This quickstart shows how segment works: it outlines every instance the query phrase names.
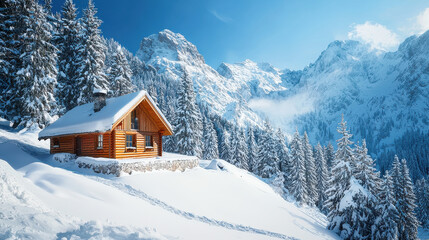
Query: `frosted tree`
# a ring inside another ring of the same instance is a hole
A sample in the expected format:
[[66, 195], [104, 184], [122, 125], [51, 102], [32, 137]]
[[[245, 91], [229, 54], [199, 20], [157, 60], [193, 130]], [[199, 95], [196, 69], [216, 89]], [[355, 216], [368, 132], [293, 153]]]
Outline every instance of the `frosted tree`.
[[397, 202], [401, 199], [403, 199], [404, 191], [403, 193], [402, 182], [402, 178], [401, 167], [399, 159], [397, 155], [395, 155], [394, 160], [392, 166], [392, 173], [393, 187], [393, 191], [395, 198], [397, 201]]
[[403, 159], [401, 165], [402, 165], [401, 172], [402, 176], [402, 180], [403, 198], [397, 200], [397, 208], [399, 211], [399, 239], [417, 239], [417, 231], [419, 223], [415, 215], [415, 211], [416, 205], [415, 206], [416, 197], [413, 188], [413, 184], [409, 175], [409, 172], [406, 161], [407, 160]]
[[429, 228], [429, 185], [427, 181], [423, 178], [416, 182], [416, 189], [417, 207], [416, 209], [417, 217], [421, 223], [423, 227]]
[[308, 197], [309, 197], [308, 202], [309, 205], [314, 205], [314, 204], [318, 199], [318, 193], [316, 187], [316, 171], [313, 154], [313, 148], [309, 142], [308, 136], [306, 132], [304, 132], [302, 143], [304, 155], [305, 176], [306, 180], [306, 185]]
[[319, 142], [316, 148], [315, 158], [316, 172], [316, 183], [317, 181], [316, 187], [318, 194], [318, 198], [316, 202], [316, 206], [323, 212], [327, 212], [326, 211], [324, 204], [326, 200], [326, 191], [328, 188], [329, 173], [327, 167], [325, 156], [321, 146]]
[[[343, 228], [340, 235], [343, 239], [369, 239], [371, 236], [371, 228], [373, 221], [370, 219], [373, 215], [373, 210], [367, 202], [374, 198], [374, 196], [361, 186], [360, 187], [358, 181], [353, 182], [354, 178], [352, 177], [351, 185], [356, 185], [349, 189], [345, 198], [348, 199], [348, 195], [351, 193], [356, 195], [352, 195], [352, 204], [347, 208], [342, 211], [342, 218], [344, 219]], [[356, 193], [355, 188], [360, 188], [357, 195]]]
[[288, 182], [287, 178], [288, 180], [290, 173], [290, 168], [288, 150], [285, 140], [286, 139], [281, 129], [278, 129], [275, 136], [276, 148], [276, 153], [278, 157], [279, 161], [279, 170], [280, 172], [283, 176], [284, 183], [282, 184], [286, 185]]
[[379, 202], [376, 209], [377, 213], [377, 217], [374, 224], [372, 228], [372, 239], [378, 239], [393, 240], [398, 239], [398, 228], [397, 224], [398, 218], [398, 212], [395, 206], [396, 204], [396, 200], [393, 191], [393, 182], [391, 177], [388, 171], [386, 171], [381, 189], [378, 196]]
[[58, 49], [58, 71], [57, 80], [58, 84], [57, 89], [57, 98], [60, 109], [60, 113], [63, 113], [71, 109], [77, 105], [78, 88], [76, 82], [78, 63], [77, 55], [79, 42], [80, 26], [76, 18], [77, 17], [76, 8], [72, 0], [66, 0], [62, 9], [62, 17], [59, 24], [59, 32], [56, 37], [56, 41]]
[[[170, 103], [166, 105], [166, 110], [163, 112], [168, 120], [173, 122], [175, 119], [176, 115], [175, 111], [176, 107], [176, 101], [171, 98], [172, 97], [167, 97], [167, 102]], [[176, 142], [174, 136], [174, 132], [173, 135], [163, 137], [163, 149], [168, 152], [175, 152], [177, 148], [176, 147]]]
[[219, 151], [220, 153], [220, 158], [226, 161], [230, 162], [233, 154], [231, 149], [232, 149], [230, 141], [230, 134], [225, 130], [223, 130], [221, 137], [221, 142]]
[[18, 35], [17, 27], [18, 23], [18, 11], [19, 9], [16, 2], [12, 0], [0, 1], [0, 116], [9, 119], [9, 116], [13, 115], [14, 110], [11, 106], [10, 100], [14, 95], [15, 91], [13, 90], [15, 85], [14, 79], [19, 59], [19, 55], [16, 46]]
[[43, 7], [46, 13], [48, 14], [52, 14], [52, 0], [44, 0], [44, 5]]
[[192, 82], [188, 75], [186, 71], [185, 71], [181, 81], [181, 85], [178, 94], [178, 105], [176, 110], [175, 129], [175, 138], [177, 142], [176, 144], [177, 148], [177, 152], [182, 154], [201, 157], [202, 155], [202, 123], [201, 116], [200, 112], [196, 103], [195, 94], [193, 87]]
[[81, 21], [82, 30], [80, 36], [79, 35], [80, 42], [78, 46], [77, 59], [79, 67], [76, 76], [77, 89], [79, 89], [77, 100], [78, 105], [84, 104], [92, 101], [93, 97], [93, 93], [95, 89], [109, 90], [109, 85], [104, 71], [105, 51], [105, 47], [104, 42], [100, 36], [101, 32], [99, 28], [102, 22], [101, 20], [96, 17], [97, 10], [91, 0], [89, 0], [87, 9], [85, 9]]
[[368, 154], [368, 150], [366, 146], [366, 142], [364, 139], [361, 146], [356, 145], [355, 156], [355, 167], [353, 173], [356, 179], [360, 181], [361, 185], [368, 189], [373, 195], [377, 195], [380, 190], [380, 179], [379, 174], [376, 170], [374, 160]]
[[243, 130], [238, 128], [236, 128], [234, 132], [232, 144], [233, 154], [233, 164], [237, 166], [246, 170], [248, 170], [248, 159], [247, 146], [245, 140], [245, 135]]
[[271, 184], [276, 192], [281, 195], [284, 194], [285, 190], [285, 188], [284, 181], [285, 183], [284, 173], [283, 173], [279, 171], [277, 175], [274, 178]]
[[258, 156], [258, 172], [262, 178], [269, 178], [273, 176], [278, 173], [278, 163], [279, 161], [275, 149], [275, 143], [273, 137], [273, 130], [269, 122], [265, 120], [263, 132], [258, 140], [259, 149]]
[[203, 132], [204, 136], [203, 138], [204, 144], [203, 155], [203, 159], [205, 159], [210, 160], [219, 158], [218, 147], [218, 143], [216, 133], [212, 122], [208, 118], [204, 118], [203, 125]]
[[325, 149], [325, 156], [327, 163], [328, 170], [329, 168], [330, 170], [333, 164], [333, 162], [335, 158], [335, 152], [333, 147], [331, 143], [329, 142], [326, 148]]
[[42, 7], [33, 1], [26, 1], [24, 7], [28, 17], [22, 22], [26, 31], [22, 34], [20, 39], [21, 43], [20, 55], [21, 67], [17, 72], [15, 80], [16, 84], [17, 97], [13, 105], [16, 110], [17, 114], [13, 120], [15, 126], [18, 125], [25, 127], [36, 126], [42, 128], [51, 122], [51, 115], [56, 107], [53, 93], [56, 82], [56, 63], [57, 57], [56, 53], [57, 49], [51, 44], [51, 33], [52, 27], [46, 20], [46, 14]]
[[250, 125], [247, 129], [247, 139], [248, 157], [248, 166], [250, 171], [255, 173], [257, 170], [257, 160], [258, 146], [257, 146], [254, 134], [253, 128]]
[[289, 178], [289, 184], [288, 188], [290, 193], [292, 194], [299, 203], [303, 203], [305, 204], [309, 201], [308, 196], [306, 185], [305, 171], [305, 167], [304, 162], [305, 160], [303, 148], [298, 130], [297, 129], [294, 135], [290, 144], [290, 162], [291, 166]]
[[132, 73], [130, 67], [126, 58], [125, 57], [121, 47], [118, 46], [116, 51], [113, 56], [114, 57], [114, 61], [111, 67], [110, 72], [108, 77], [110, 84], [110, 94], [113, 96], [121, 96], [133, 92], [136, 88], [131, 81]]
[[340, 206], [341, 201], [345, 195], [344, 193], [349, 189], [353, 170], [353, 152], [350, 146], [353, 143], [350, 141], [351, 135], [347, 129], [347, 125], [342, 116], [342, 119], [337, 130], [341, 134], [341, 138], [337, 140], [338, 149], [335, 155], [334, 164], [331, 170], [331, 175], [328, 183], [329, 187], [326, 192], [327, 198], [325, 205], [328, 210], [329, 229], [337, 233], [341, 233], [344, 229], [345, 225], [342, 225], [348, 221], [343, 218]]

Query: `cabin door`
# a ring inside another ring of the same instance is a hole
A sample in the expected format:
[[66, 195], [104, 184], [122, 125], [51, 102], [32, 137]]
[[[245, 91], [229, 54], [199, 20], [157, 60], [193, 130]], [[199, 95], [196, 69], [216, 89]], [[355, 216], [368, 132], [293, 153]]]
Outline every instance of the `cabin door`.
[[82, 154], [81, 143], [81, 137], [76, 137], [75, 140], [75, 153], [78, 157], [79, 156]]

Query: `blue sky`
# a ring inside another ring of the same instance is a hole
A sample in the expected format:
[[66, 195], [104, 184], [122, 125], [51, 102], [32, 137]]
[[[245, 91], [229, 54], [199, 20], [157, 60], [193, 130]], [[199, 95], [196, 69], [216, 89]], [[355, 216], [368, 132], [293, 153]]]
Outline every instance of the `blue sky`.
[[[119, 0], [96, 0], [95, 4], [99, 11], [98, 16], [104, 21], [101, 28], [105, 37], [113, 38], [132, 52], [136, 52], [143, 37], [156, 33], [166, 28], [183, 35], [198, 48], [208, 64], [215, 68], [222, 62], [236, 63], [248, 59], [258, 62], [268, 62], [279, 68], [301, 69], [316, 59], [329, 43], [335, 40], [356, 39], [366, 42], [377, 48], [393, 51], [405, 37], [429, 29], [429, 10], [425, 11], [429, 6], [429, 1], [417, 0], [382, 0], [338, 1], [334, 0], [316, 1], [244, 0], [212, 0], [206, 1], [186, 0]], [[87, 0], [74, 0], [81, 13], [87, 4]], [[54, 11], [59, 11], [64, 0], [53, 0]]]

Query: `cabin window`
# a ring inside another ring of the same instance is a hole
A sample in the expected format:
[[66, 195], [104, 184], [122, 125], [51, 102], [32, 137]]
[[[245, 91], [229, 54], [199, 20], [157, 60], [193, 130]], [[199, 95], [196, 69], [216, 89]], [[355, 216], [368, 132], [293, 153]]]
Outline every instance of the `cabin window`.
[[136, 147], [135, 135], [126, 135], [126, 148], [133, 149], [137, 148]]
[[97, 149], [102, 149], [103, 147], [103, 135], [98, 135], [97, 140]]
[[53, 148], [59, 148], [60, 146], [59, 139], [58, 138], [54, 138], [53, 141]]
[[131, 129], [139, 129], [138, 122], [138, 118], [136, 112], [136, 110], [133, 110], [131, 113]]
[[145, 147], [148, 148], [153, 148], [153, 137], [150, 135], [146, 135], [145, 138]]

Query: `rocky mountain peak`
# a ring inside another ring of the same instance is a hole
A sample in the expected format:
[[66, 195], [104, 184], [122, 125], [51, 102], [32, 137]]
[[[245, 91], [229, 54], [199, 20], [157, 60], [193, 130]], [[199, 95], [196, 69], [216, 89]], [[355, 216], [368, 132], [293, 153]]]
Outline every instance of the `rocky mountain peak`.
[[166, 58], [170, 60], [177, 61], [183, 61], [196, 62], [201, 64], [205, 63], [203, 56], [199, 53], [195, 45], [186, 40], [184, 36], [179, 33], [175, 33], [167, 29], [166, 29], [156, 34], [150, 35], [149, 37], [145, 37], [141, 42], [140, 47], [136, 55], [143, 61], [146, 62], [155, 57], [162, 58]]

